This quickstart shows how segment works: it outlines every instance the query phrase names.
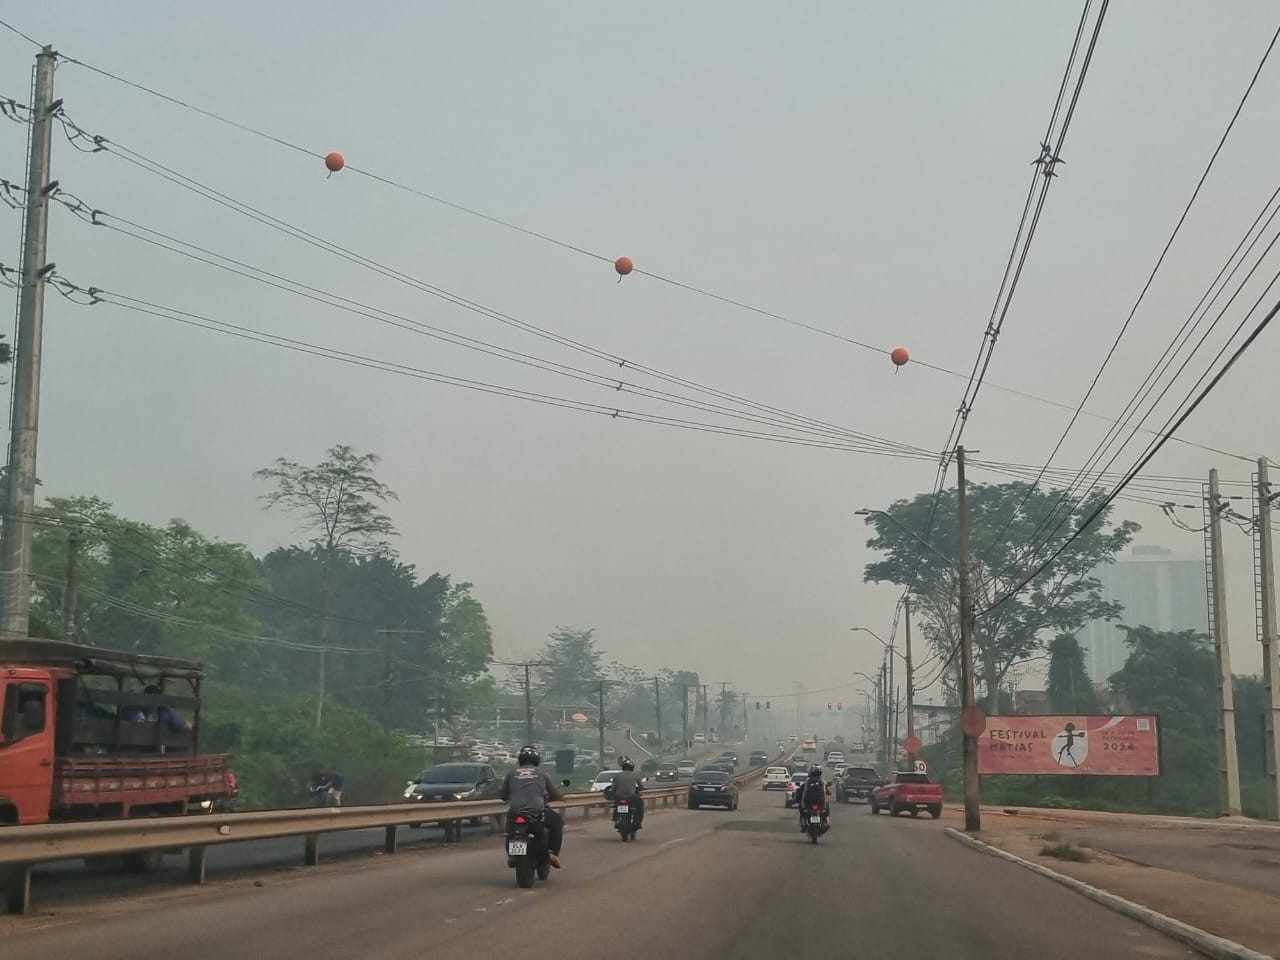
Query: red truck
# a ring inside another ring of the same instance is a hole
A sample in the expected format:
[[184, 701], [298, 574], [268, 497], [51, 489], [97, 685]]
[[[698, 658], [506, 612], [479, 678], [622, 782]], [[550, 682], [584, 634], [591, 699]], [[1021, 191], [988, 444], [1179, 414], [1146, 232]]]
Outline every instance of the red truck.
[[933, 819], [941, 818], [943, 798], [941, 785], [931, 782], [927, 773], [897, 772], [870, 792], [870, 813], [879, 814], [882, 809], [887, 809], [890, 814], [895, 816], [904, 811], [909, 811], [914, 818], [922, 809], [927, 810]]
[[[58, 821], [181, 815], [224, 809], [237, 792], [228, 754], [199, 754], [200, 664], [180, 659], [112, 651], [53, 640], [0, 638], [0, 825], [38, 824]], [[136, 868], [148, 867], [146, 855], [138, 854]]]

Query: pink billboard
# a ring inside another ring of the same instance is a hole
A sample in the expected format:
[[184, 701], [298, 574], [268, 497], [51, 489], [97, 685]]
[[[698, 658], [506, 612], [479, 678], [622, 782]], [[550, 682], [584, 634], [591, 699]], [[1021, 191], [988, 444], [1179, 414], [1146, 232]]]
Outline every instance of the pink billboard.
[[1047, 775], [1159, 776], [1159, 750], [1158, 719], [1153, 716], [993, 716], [986, 718], [985, 730], [978, 740], [980, 774]]

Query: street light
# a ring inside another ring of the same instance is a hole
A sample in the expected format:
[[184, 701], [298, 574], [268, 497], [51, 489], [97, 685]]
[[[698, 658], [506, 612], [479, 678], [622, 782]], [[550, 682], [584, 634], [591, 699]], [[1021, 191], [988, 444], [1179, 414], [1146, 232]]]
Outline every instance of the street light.
[[871, 629], [859, 626], [848, 628], [854, 632], [863, 632], [869, 634], [874, 638], [888, 651], [892, 654], [900, 657], [906, 659], [902, 653], [896, 650], [895, 646], [890, 642], [886, 641]]
[[854, 512], [858, 516], [882, 516], [898, 527], [953, 568], [957, 567], [955, 561], [941, 552], [928, 541], [900, 521], [887, 511], [875, 509], [860, 509]]

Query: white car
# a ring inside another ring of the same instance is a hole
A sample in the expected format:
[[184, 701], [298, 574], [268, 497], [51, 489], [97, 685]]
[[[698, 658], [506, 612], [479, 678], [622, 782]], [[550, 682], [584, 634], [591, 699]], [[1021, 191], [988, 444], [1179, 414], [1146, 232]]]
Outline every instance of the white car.
[[843, 752], [839, 751], [831, 751], [826, 758], [828, 764], [834, 766], [834, 765], [844, 763], [845, 759]]
[[623, 771], [619, 770], [605, 770], [599, 772], [592, 783], [589, 788], [590, 792], [602, 792], [613, 783], [615, 777]]
[[692, 777], [697, 770], [698, 766], [696, 762], [691, 760], [682, 760], [677, 765], [677, 776], [681, 778], [687, 778]]
[[771, 766], [766, 769], [763, 779], [762, 789], [766, 790], [775, 789], [785, 789], [791, 777], [791, 775], [787, 767], [781, 766]]
[[706, 742], [704, 734], [698, 733], [694, 737], [694, 743], [704, 743]]
[[844, 762], [834, 764], [833, 769], [832, 777], [835, 778], [841, 777], [846, 769], [851, 765]]
[[513, 762], [513, 758], [509, 752], [504, 748], [500, 749], [495, 749], [490, 753], [489, 761], [494, 764], [507, 764]]

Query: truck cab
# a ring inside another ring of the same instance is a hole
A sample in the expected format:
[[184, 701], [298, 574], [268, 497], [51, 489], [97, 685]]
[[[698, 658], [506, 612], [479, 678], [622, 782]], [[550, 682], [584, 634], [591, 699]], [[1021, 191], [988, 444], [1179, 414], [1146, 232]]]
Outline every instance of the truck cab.
[[22, 638], [0, 642], [0, 825], [37, 824], [60, 820], [172, 815], [224, 807], [236, 792], [228, 755], [199, 755], [200, 664], [189, 661], [141, 654], [116, 652], [57, 641]]

